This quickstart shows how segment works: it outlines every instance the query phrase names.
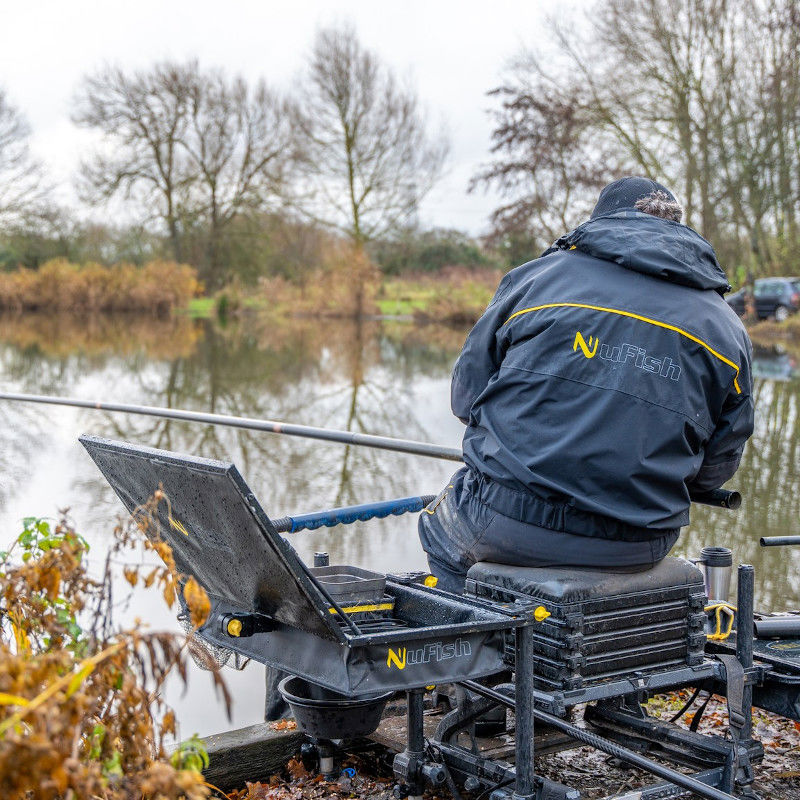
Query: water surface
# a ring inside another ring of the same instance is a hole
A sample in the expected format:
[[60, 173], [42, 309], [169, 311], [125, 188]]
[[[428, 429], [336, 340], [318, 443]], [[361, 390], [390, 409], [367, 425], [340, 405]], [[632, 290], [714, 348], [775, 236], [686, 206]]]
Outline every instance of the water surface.
[[[462, 426], [449, 412], [449, 374], [467, 331], [389, 321], [360, 323], [311, 319], [280, 323], [248, 320], [224, 328], [192, 320], [87, 319], [24, 316], [0, 318], [0, 367], [6, 391], [54, 394], [280, 420], [459, 446]], [[78, 409], [1, 404], [6, 446], [0, 452], [0, 517], [4, 540], [13, 540], [23, 516], [53, 516], [67, 506], [77, 527], [92, 542], [91, 562], [100, 568], [121, 504], [76, 440], [84, 432], [236, 463], [270, 517], [342, 505], [439, 491], [456, 466], [452, 462], [241, 430]], [[732, 485], [745, 495], [738, 514], [698, 507], [675, 552], [694, 556], [704, 544], [733, 547], [737, 561], [755, 564], [759, 607], [800, 607], [800, 548], [760, 550], [758, 537], [800, 532], [798, 470], [800, 382], [794, 357], [775, 349], [757, 350], [756, 377], [757, 417], [755, 433]], [[425, 563], [416, 536], [416, 520], [407, 515], [293, 536], [292, 543], [307, 561], [316, 550], [330, 551], [332, 563], [350, 563], [380, 571], [420, 569]], [[185, 695], [176, 684], [169, 687], [169, 701], [176, 707], [182, 735], [205, 734], [262, 720], [263, 669], [253, 663], [242, 672], [224, 671], [236, 700], [231, 722], [211, 694], [209, 678], [195, 670]], [[121, 620], [140, 617], [159, 630], [176, 626], [157, 595], [139, 593], [118, 608]]]

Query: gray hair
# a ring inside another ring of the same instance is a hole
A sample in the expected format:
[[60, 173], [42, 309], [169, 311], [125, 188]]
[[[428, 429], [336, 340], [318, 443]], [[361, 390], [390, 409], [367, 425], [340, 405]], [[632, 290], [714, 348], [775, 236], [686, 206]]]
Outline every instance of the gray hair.
[[635, 209], [642, 212], [647, 213], [660, 218], [677, 222], [681, 221], [683, 211], [680, 205], [669, 197], [663, 190], [655, 190], [648, 195], [637, 200], [635, 204]]

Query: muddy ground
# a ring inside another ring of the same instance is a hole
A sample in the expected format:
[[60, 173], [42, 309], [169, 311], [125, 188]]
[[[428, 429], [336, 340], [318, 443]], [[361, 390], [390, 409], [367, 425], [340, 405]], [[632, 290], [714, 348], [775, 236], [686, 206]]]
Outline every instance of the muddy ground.
[[[292, 760], [283, 772], [226, 795], [229, 800], [322, 800], [333, 799], [394, 800], [391, 764], [392, 752], [378, 746], [370, 750], [349, 756], [342, 764], [337, 781], [327, 781], [306, 771], [297, 759]], [[546, 777], [579, 789], [583, 800], [625, 796], [644, 784], [656, 782], [652, 777], [591, 748], [583, 747], [543, 756], [536, 761], [537, 772]], [[800, 724], [754, 708], [754, 734], [763, 744], [765, 755], [763, 761], [755, 766], [755, 788], [762, 800], [800, 800]], [[724, 735], [727, 724], [725, 699], [714, 697], [709, 703], [698, 729], [702, 732]], [[656, 698], [648, 704], [648, 713], [664, 719], [674, 716], [688, 697], [688, 693], [677, 692]], [[464, 793], [464, 800], [487, 800], [488, 792], [472, 794]], [[430, 800], [451, 798], [449, 791], [425, 795]], [[678, 723], [688, 728], [693, 718], [691, 708]], [[581, 713], [579, 708], [575, 721], [580, 721]]]

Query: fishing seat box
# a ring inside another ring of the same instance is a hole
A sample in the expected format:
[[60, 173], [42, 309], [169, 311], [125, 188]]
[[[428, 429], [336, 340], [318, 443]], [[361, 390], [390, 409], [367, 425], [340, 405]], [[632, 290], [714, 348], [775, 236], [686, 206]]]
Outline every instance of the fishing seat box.
[[[669, 557], [645, 572], [619, 572], [574, 568], [530, 568], [484, 562], [473, 565], [467, 575], [465, 594], [498, 602], [535, 602], [546, 607], [551, 616], [534, 627], [535, 645], [535, 680], [537, 688], [547, 691], [572, 690], [637, 672], [645, 673], [678, 666], [700, 664], [704, 657], [706, 616], [703, 610], [706, 599], [702, 573], [685, 559]], [[513, 667], [514, 652], [513, 639], [510, 635], [506, 644], [506, 661]]]

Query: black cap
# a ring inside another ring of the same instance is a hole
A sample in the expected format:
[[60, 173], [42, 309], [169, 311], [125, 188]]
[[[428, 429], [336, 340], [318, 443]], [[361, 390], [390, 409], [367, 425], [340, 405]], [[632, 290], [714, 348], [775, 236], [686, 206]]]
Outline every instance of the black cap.
[[620, 210], [634, 210], [637, 201], [650, 195], [655, 191], [660, 191], [666, 194], [670, 202], [677, 203], [676, 198], [666, 187], [659, 183], [650, 179], [636, 176], [630, 176], [618, 180], [606, 186], [601, 192], [597, 203], [591, 214], [591, 218], [613, 213]]

